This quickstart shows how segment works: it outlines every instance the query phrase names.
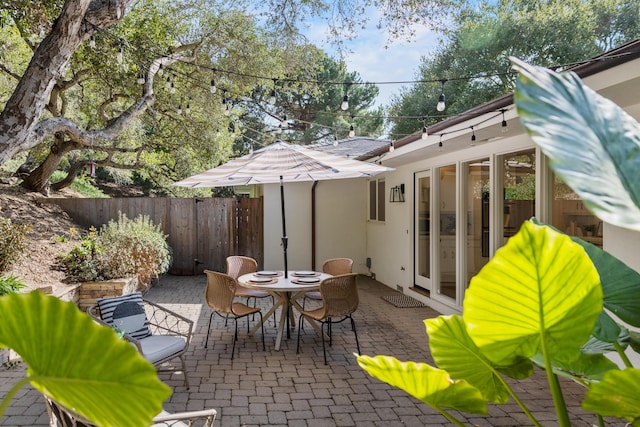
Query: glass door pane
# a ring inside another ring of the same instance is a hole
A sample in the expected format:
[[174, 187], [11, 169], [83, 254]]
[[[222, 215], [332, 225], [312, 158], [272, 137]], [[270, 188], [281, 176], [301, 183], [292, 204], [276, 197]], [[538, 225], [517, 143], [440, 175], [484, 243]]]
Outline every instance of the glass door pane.
[[490, 180], [489, 159], [485, 158], [470, 162], [466, 164], [466, 201], [467, 205], [466, 220], [467, 227], [466, 234], [466, 282], [465, 287], [467, 287], [471, 279], [489, 261], [489, 239], [490, 233], [489, 224]]
[[438, 294], [455, 300], [456, 296], [456, 237], [457, 233], [456, 224], [456, 211], [457, 207], [456, 200], [456, 165], [439, 168], [439, 199], [440, 203], [439, 216], [440, 220], [439, 237], [439, 269]]
[[593, 244], [601, 248], [603, 243], [602, 222], [597, 217], [587, 210], [579, 196], [559, 177], [552, 173], [553, 183], [552, 225], [561, 231], [571, 236], [576, 236]]
[[535, 193], [536, 189], [535, 166], [535, 149], [532, 149], [503, 156], [503, 230], [503, 245], [512, 236], [516, 234], [523, 222], [528, 220], [535, 215]]
[[416, 174], [415, 179], [415, 201], [416, 199], [415, 226], [415, 285], [427, 291], [431, 291], [431, 223], [430, 200], [431, 196], [430, 179], [430, 170]]

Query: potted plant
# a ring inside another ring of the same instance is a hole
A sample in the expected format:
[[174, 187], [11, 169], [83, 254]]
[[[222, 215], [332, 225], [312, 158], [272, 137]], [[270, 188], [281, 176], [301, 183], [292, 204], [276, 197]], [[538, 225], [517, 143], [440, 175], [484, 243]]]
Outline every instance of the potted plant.
[[120, 295], [147, 288], [150, 284], [151, 280], [168, 271], [171, 261], [171, 250], [159, 226], [153, 223], [148, 216], [140, 215], [134, 219], [129, 219], [125, 214], [119, 213], [118, 219], [110, 221], [98, 230], [91, 228], [87, 234], [80, 237], [80, 243], [61, 256], [62, 264], [72, 278], [83, 283], [79, 292], [79, 307], [85, 308], [94, 303], [96, 298]]

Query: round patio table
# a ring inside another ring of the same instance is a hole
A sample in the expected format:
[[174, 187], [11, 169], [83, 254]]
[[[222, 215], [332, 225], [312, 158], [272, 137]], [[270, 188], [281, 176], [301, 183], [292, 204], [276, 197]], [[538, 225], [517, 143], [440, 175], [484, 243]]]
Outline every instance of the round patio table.
[[[281, 343], [286, 325], [287, 329], [287, 338], [290, 338], [291, 327], [295, 327], [295, 320], [293, 314], [293, 307], [302, 312], [302, 308], [297, 301], [307, 291], [319, 289], [321, 281], [332, 276], [326, 273], [311, 271], [289, 271], [286, 279], [282, 271], [263, 271], [243, 275], [238, 278], [238, 282], [245, 287], [267, 291], [274, 296], [274, 305], [263, 317], [263, 324], [280, 306], [282, 308], [277, 326], [277, 335], [275, 345], [275, 350], [280, 350]], [[323, 333], [315, 322], [309, 322], [319, 334]], [[262, 323], [258, 323], [251, 329], [250, 334], [255, 333], [260, 327]]]

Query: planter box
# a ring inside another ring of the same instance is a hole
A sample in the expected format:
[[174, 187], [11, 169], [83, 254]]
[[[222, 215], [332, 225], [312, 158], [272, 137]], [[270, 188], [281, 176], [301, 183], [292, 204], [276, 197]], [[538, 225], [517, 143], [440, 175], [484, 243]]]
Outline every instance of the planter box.
[[106, 281], [92, 282], [82, 282], [79, 288], [77, 298], [77, 304], [80, 310], [85, 311], [87, 308], [96, 303], [97, 298], [114, 297], [132, 293], [138, 291], [138, 281], [136, 277], [130, 278], [114, 279]]

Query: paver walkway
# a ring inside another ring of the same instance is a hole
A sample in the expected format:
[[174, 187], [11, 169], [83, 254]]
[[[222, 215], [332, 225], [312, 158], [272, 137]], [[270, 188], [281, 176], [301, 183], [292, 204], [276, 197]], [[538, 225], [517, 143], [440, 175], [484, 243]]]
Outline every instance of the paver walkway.
[[[451, 424], [434, 410], [403, 392], [371, 377], [358, 366], [352, 353], [356, 352], [355, 341], [348, 322], [333, 326], [333, 346], [328, 348], [328, 366], [323, 365], [321, 340], [312, 327], [305, 327], [301, 354], [296, 354], [296, 330], [289, 340], [284, 340], [280, 351], [274, 351], [275, 331], [271, 318], [265, 326], [267, 350], [263, 353], [259, 334], [248, 338], [244, 320], [239, 325], [239, 351], [232, 362], [230, 355], [233, 329], [232, 322], [225, 328], [223, 320], [215, 315], [208, 348], [203, 348], [210, 310], [203, 302], [205, 275], [196, 277], [165, 276], [145, 297], [196, 320], [194, 339], [187, 357], [191, 387], [186, 391], [180, 374], [161, 374], [161, 378], [175, 390], [164, 408], [174, 412], [210, 408], [219, 410], [215, 426], [251, 427], [256, 426], [328, 427], [333, 426], [445, 426]], [[397, 294], [393, 290], [367, 277], [359, 276], [358, 283], [361, 304], [354, 317], [363, 355], [391, 355], [399, 359], [432, 363], [423, 320], [439, 314], [430, 308], [397, 308], [382, 300], [380, 296]], [[1, 426], [49, 426], [42, 397], [30, 387], [26, 387], [16, 396], [0, 422]], [[555, 412], [547, 388], [546, 378], [540, 371], [531, 378], [513, 386], [544, 426], [555, 426]], [[458, 414], [466, 426], [519, 426], [531, 424], [517, 405], [511, 402], [505, 406], [490, 405], [488, 417]], [[594, 416], [581, 410], [582, 388], [577, 384], [561, 381], [574, 426], [592, 426], [596, 420]], [[11, 385], [24, 375], [24, 366], [11, 369], [0, 368], [0, 395], [5, 396]], [[264, 298], [260, 303], [266, 309], [270, 301]], [[624, 426], [618, 419], [607, 425]]]

